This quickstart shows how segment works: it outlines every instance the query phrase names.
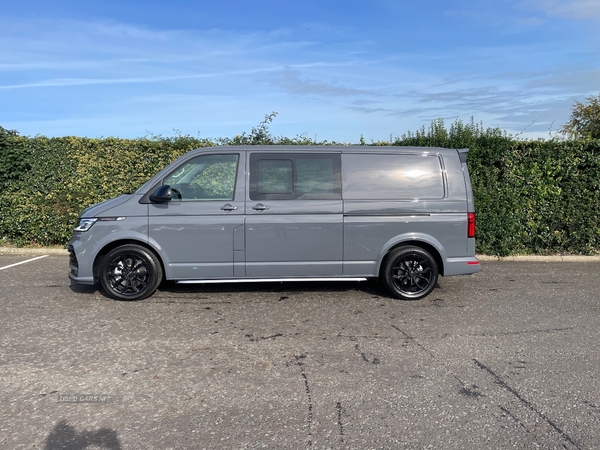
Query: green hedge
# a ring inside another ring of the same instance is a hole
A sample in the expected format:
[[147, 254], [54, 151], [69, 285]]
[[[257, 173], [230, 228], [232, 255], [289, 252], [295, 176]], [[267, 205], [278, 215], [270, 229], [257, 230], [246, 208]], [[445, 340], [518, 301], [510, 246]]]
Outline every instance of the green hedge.
[[131, 140], [111, 138], [93, 139], [73, 137], [57, 138], [36, 137], [28, 138], [8, 134], [0, 129], [0, 146], [3, 141], [14, 149], [27, 164], [26, 168], [7, 168], [9, 162], [4, 157], [0, 162], [0, 182], [2, 186], [0, 193], [0, 237], [7, 243], [18, 245], [65, 245], [69, 240], [73, 224], [82, 208], [122, 194], [134, 191], [165, 165], [191, 149], [214, 144], [210, 141], [184, 137], [169, 139], [160, 138]]
[[466, 125], [457, 119], [448, 130], [440, 118], [427, 129], [423, 128], [415, 133], [407, 133], [393, 143], [399, 145], [439, 146], [453, 148], [469, 148], [468, 163], [475, 200], [477, 223], [477, 252], [494, 255], [563, 253], [594, 254], [600, 250], [600, 140], [579, 141], [555, 139], [530, 141], [515, 139], [497, 129], [486, 129], [472, 121]]
[[[468, 159], [477, 210], [477, 249], [479, 253], [502, 255], [529, 253], [574, 253], [591, 254], [600, 250], [600, 142], [563, 140], [535, 141], [517, 140], [497, 129], [484, 129], [481, 125], [456, 121], [448, 130], [440, 119], [429, 127], [374, 145], [410, 145], [470, 148]], [[72, 227], [80, 211], [85, 207], [136, 189], [169, 162], [193, 148], [224, 144], [329, 144], [302, 136], [294, 138], [275, 138], [268, 133], [267, 125], [275, 115], [271, 115], [256, 129], [231, 139], [201, 139], [188, 136], [123, 139], [112, 138], [96, 139], [73, 137], [56, 138], [24, 137], [0, 127], [0, 238], [4, 243], [16, 245], [65, 245], [70, 238]]]

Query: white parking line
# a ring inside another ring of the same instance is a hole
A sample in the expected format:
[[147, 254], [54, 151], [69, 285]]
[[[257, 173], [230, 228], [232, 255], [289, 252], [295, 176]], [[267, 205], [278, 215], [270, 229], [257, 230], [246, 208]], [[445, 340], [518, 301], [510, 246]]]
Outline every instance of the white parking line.
[[9, 268], [23, 264], [49, 256], [50, 255], [45, 255], [41, 256], [24, 261], [6, 266], [2, 267], [0, 267], [0, 270], [8, 269]]

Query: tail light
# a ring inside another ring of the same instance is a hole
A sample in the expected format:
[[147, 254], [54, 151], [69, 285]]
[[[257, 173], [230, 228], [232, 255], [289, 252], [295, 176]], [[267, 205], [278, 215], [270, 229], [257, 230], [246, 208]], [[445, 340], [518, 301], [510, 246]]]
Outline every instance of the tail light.
[[467, 238], [474, 238], [475, 236], [475, 213], [473, 212], [469, 212], [468, 215]]

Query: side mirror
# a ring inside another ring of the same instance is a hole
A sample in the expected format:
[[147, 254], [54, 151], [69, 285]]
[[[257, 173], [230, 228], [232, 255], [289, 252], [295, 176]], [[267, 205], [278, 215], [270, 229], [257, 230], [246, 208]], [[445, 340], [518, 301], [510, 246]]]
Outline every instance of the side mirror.
[[172, 200], [172, 193], [170, 185], [161, 185], [151, 196], [150, 194], [149, 200], [154, 203], [163, 203], [168, 202]]

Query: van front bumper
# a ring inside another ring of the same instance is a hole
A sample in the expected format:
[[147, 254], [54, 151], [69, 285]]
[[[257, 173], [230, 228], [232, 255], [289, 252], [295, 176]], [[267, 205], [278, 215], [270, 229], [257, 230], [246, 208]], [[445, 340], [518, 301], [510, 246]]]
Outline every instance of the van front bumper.
[[69, 255], [69, 267], [70, 271], [68, 276], [72, 283], [78, 284], [91, 285], [95, 284], [95, 282], [91, 268], [88, 263], [86, 264], [85, 258], [77, 258], [83, 250], [83, 243], [79, 240], [72, 239], [71, 243], [69, 244], [67, 248]]

